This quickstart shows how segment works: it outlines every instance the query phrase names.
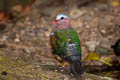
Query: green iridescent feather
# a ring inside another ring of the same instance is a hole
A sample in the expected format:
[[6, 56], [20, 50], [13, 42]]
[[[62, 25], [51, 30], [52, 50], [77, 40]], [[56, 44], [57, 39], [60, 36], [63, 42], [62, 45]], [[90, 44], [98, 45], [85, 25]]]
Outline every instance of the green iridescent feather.
[[76, 44], [78, 52], [78, 54], [81, 54], [81, 50], [79, 37], [78, 34], [74, 29], [70, 28], [68, 29], [61, 29], [63, 30], [59, 29], [61, 30], [56, 30], [53, 35], [50, 36], [50, 43], [52, 47], [52, 50], [53, 54], [59, 55], [62, 56], [60, 55], [67, 56], [69, 55], [68, 45], [69, 43], [73, 43]]

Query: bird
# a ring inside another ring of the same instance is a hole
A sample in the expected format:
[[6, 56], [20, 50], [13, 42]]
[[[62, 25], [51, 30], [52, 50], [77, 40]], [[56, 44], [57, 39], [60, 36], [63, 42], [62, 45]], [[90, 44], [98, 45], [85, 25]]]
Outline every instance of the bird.
[[112, 47], [114, 52], [116, 56], [120, 56], [120, 39], [118, 39], [115, 43], [115, 44], [110, 47]]
[[110, 46], [113, 48], [114, 54], [117, 55], [112, 58], [114, 60], [112, 62], [114, 67], [118, 70], [120, 71], [120, 39], [119, 39], [113, 44], [115, 45]]
[[67, 15], [63, 14], [59, 14], [56, 16], [56, 20], [53, 22], [55, 25], [55, 26], [52, 30], [50, 34], [50, 43], [53, 55], [56, 55], [57, 56], [57, 60], [58, 59], [64, 63], [65, 62], [69, 63], [70, 74], [71, 73], [73, 75], [79, 75], [81, 76], [84, 72], [83, 66], [81, 60], [81, 49], [79, 36], [77, 32], [71, 27], [71, 21], [69, 17]]

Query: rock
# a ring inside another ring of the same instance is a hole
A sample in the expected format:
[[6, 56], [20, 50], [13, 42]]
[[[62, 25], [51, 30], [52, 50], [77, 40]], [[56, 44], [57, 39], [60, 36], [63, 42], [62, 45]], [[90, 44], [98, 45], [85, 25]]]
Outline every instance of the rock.
[[112, 43], [107, 39], [109, 38], [103, 38], [103, 37], [99, 39], [100, 41], [100, 47], [107, 48], [107, 49], [111, 49], [111, 47]]
[[99, 42], [95, 41], [88, 41], [87, 43], [86, 41], [86, 46], [88, 51], [93, 52], [95, 51], [97, 45], [99, 45]]
[[81, 18], [79, 17], [83, 15], [87, 12], [85, 10], [81, 10], [76, 8], [72, 9], [71, 10], [71, 11], [69, 15], [70, 15], [70, 18], [75, 19]]
[[100, 54], [101, 55], [106, 55], [104, 54], [108, 55], [106, 54], [111, 54], [111, 51], [109, 49], [101, 47], [96, 47], [96, 53]]
[[99, 40], [100, 44], [97, 46], [96, 47], [96, 52], [100, 54], [100, 55], [111, 54], [112, 50], [111, 52], [111, 45], [112, 45], [110, 41], [106, 38], [101, 37]]
[[32, 54], [31, 50], [27, 49], [28, 48], [23, 48], [22, 50], [23, 52], [31, 55]]

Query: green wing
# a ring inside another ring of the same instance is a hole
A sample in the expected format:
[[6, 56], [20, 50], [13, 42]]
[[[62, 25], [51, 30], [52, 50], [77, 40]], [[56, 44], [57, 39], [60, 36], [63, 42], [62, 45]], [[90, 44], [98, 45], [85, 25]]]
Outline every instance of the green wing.
[[69, 28], [71, 29], [67, 29], [57, 30], [56, 31], [51, 33], [50, 40], [50, 42], [52, 49], [53, 54], [59, 55], [59, 56], [63, 55], [64, 56], [68, 56], [69, 54], [69, 52], [68, 47], [69, 43], [73, 43], [76, 44], [78, 54], [81, 54], [81, 50], [79, 37], [77, 32], [73, 29]]

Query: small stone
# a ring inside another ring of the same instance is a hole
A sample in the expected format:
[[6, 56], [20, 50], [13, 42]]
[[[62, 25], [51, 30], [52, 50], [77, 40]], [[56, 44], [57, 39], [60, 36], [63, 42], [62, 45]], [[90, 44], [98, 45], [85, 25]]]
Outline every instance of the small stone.
[[86, 25], [86, 28], [90, 28], [90, 26], [88, 25]]
[[64, 79], [65, 80], [69, 80], [66, 76]]
[[51, 33], [47, 32], [45, 33], [45, 37], [49, 37], [49, 34]]
[[62, 72], [64, 72], [64, 70], [59, 70]]
[[58, 70], [55, 70], [56, 73]]
[[8, 36], [6, 35], [4, 35], [2, 36], [3, 40], [7, 40], [8, 38]]
[[105, 30], [101, 30], [101, 31], [104, 35], [106, 32]]
[[24, 48], [23, 50], [22, 48], [23, 52], [24, 52], [28, 54], [32, 54], [32, 52], [28, 49]]
[[18, 38], [14, 39], [14, 42], [20, 42], [20, 40], [21, 39]]

